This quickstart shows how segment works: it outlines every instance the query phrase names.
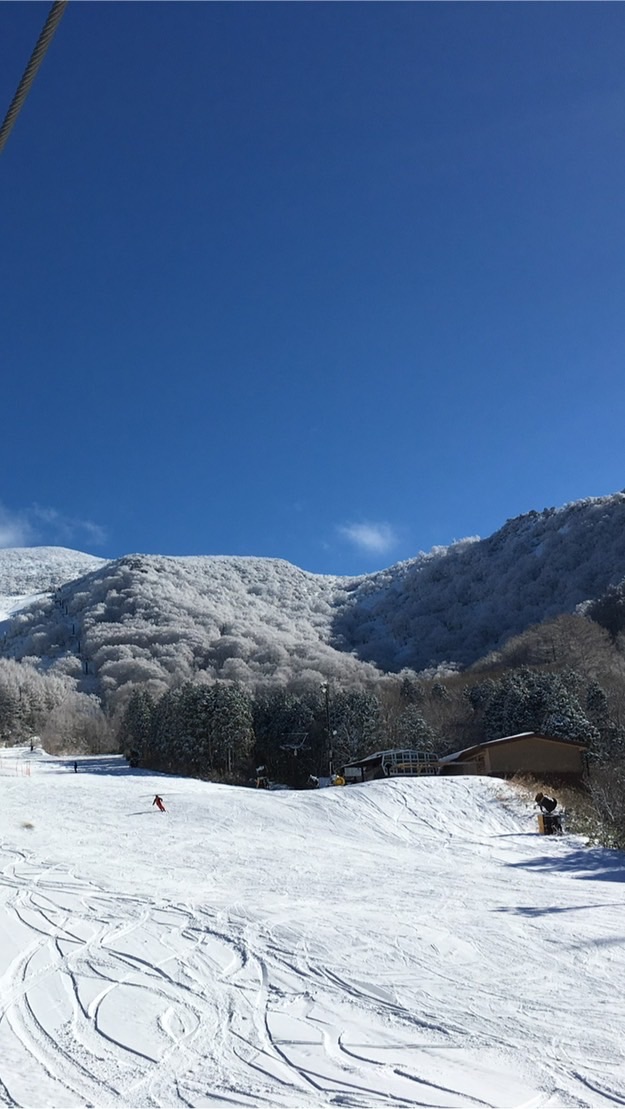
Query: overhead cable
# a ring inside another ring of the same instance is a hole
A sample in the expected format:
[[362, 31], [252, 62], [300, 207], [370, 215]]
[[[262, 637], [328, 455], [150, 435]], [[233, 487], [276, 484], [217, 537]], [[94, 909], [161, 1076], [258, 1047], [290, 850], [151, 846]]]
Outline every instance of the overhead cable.
[[52, 6], [15, 94], [0, 128], [0, 153], [1, 153], [23, 105], [69, 0], [55, 0]]

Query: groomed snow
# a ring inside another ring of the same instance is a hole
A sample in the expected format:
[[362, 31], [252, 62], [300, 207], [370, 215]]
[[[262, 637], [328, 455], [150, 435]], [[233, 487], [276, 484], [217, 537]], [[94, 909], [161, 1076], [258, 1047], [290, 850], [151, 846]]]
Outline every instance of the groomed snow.
[[[129, 770], [120, 757], [83, 758], [75, 775], [71, 762], [26, 749], [0, 751], [0, 1104], [25, 1107], [275, 1106], [281, 1109], [388, 1106], [592, 1107], [625, 1104], [625, 1037], [623, 888], [625, 862], [619, 854], [586, 847], [575, 837], [539, 838], [534, 814], [508, 785], [486, 778], [423, 778], [306, 792], [246, 790]], [[165, 798], [166, 814], [151, 806], [156, 791]]]

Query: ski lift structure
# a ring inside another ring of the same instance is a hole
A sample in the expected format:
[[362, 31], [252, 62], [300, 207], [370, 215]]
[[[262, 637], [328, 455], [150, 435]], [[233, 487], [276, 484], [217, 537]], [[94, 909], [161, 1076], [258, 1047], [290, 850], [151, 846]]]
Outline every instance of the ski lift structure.
[[375, 753], [345, 765], [342, 769], [342, 775], [348, 784], [368, 781], [390, 777], [437, 775], [440, 770], [439, 759], [431, 752], [414, 749], [392, 749]]
[[296, 757], [299, 754], [310, 749], [309, 744], [305, 743], [308, 737], [308, 731], [303, 732], [298, 732], [288, 733], [284, 738], [284, 742], [280, 744], [280, 750], [284, 751]]
[[[283, 738], [283, 742], [279, 743], [279, 750], [292, 757], [295, 758], [304, 751], [308, 751], [311, 748], [307, 742], [308, 732], [298, 732], [286, 733]], [[263, 765], [256, 768], [256, 787], [265, 789], [288, 788], [270, 780], [267, 774], [267, 767]]]

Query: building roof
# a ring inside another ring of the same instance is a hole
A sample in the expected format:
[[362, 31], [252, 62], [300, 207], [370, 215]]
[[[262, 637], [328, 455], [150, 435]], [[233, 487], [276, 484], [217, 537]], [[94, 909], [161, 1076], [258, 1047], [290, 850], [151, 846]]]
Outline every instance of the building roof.
[[557, 743], [562, 745], [575, 747], [586, 750], [588, 745], [579, 741], [554, 738], [530, 731], [492, 740], [488, 740], [463, 750], [452, 753], [439, 759], [439, 763], [446, 763], [465, 760], [485, 749], [501, 744], [509, 743], [527, 738], [531, 738], [550, 743]]
[[[414, 748], [394, 748], [373, 753], [361, 759], [352, 761], [345, 764], [345, 768], [358, 768], [370, 765], [374, 765], [382, 760], [386, 756], [414, 756], [416, 762], [416, 756], [423, 756], [424, 753]], [[431, 753], [431, 762], [438, 762], [437, 756]]]

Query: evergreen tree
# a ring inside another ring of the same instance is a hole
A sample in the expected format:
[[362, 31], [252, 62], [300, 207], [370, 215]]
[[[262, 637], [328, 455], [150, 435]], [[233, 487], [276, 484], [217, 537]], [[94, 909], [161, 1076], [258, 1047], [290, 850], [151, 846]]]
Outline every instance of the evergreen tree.
[[304, 784], [310, 773], [318, 773], [325, 732], [323, 721], [323, 707], [318, 696], [312, 693], [298, 694], [280, 688], [265, 690], [258, 693], [253, 703], [253, 725], [255, 740], [255, 756], [257, 765], [266, 765], [270, 777], [295, 786]]
[[598, 731], [585, 714], [574, 691], [579, 683], [579, 676], [573, 673], [557, 674], [540, 672], [524, 668], [504, 675], [497, 681], [482, 684], [469, 691], [469, 700], [483, 716], [486, 739], [493, 739], [526, 731], [532, 731], [556, 738], [573, 739], [588, 743], [596, 742]]
[[17, 738], [17, 727], [19, 698], [17, 692], [13, 690], [4, 684], [0, 684], [0, 741], [7, 744]]
[[152, 733], [150, 738], [149, 749], [145, 757], [145, 764], [151, 768], [167, 771], [173, 771], [177, 769], [175, 758], [173, 754], [174, 744], [178, 743], [181, 733], [179, 725], [180, 716], [179, 705], [181, 698], [181, 690], [168, 690], [158, 701], [155, 706]]
[[403, 700], [410, 704], [422, 704], [425, 698], [425, 693], [421, 684], [413, 674], [405, 674], [401, 681], [400, 690], [400, 695]]
[[154, 701], [148, 692], [140, 688], [132, 693], [122, 719], [118, 735], [120, 747], [131, 766], [142, 766], [149, 753], [154, 717]]
[[211, 743], [211, 768], [226, 773], [241, 772], [247, 765], [252, 748], [253, 734], [253, 723], [252, 702], [249, 693], [236, 683], [230, 684], [217, 682], [213, 688], [214, 696], [210, 721]]
[[333, 763], [337, 766], [370, 753], [378, 747], [382, 739], [380, 728], [381, 713], [379, 700], [375, 694], [362, 691], [337, 691], [332, 697], [330, 705], [330, 740], [333, 751]]
[[587, 713], [594, 722], [599, 728], [604, 727], [608, 720], [608, 696], [597, 680], [592, 680], [587, 688], [585, 705]]
[[598, 598], [590, 603], [587, 609], [588, 616], [607, 630], [614, 642], [618, 636], [625, 628], [625, 580], [616, 585], [612, 585]]
[[437, 740], [435, 733], [419, 711], [415, 704], [408, 706], [400, 716], [396, 726], [396, 737], [399, 744], [415, 749], [425, 751], [432, 751], [436, 748]]

